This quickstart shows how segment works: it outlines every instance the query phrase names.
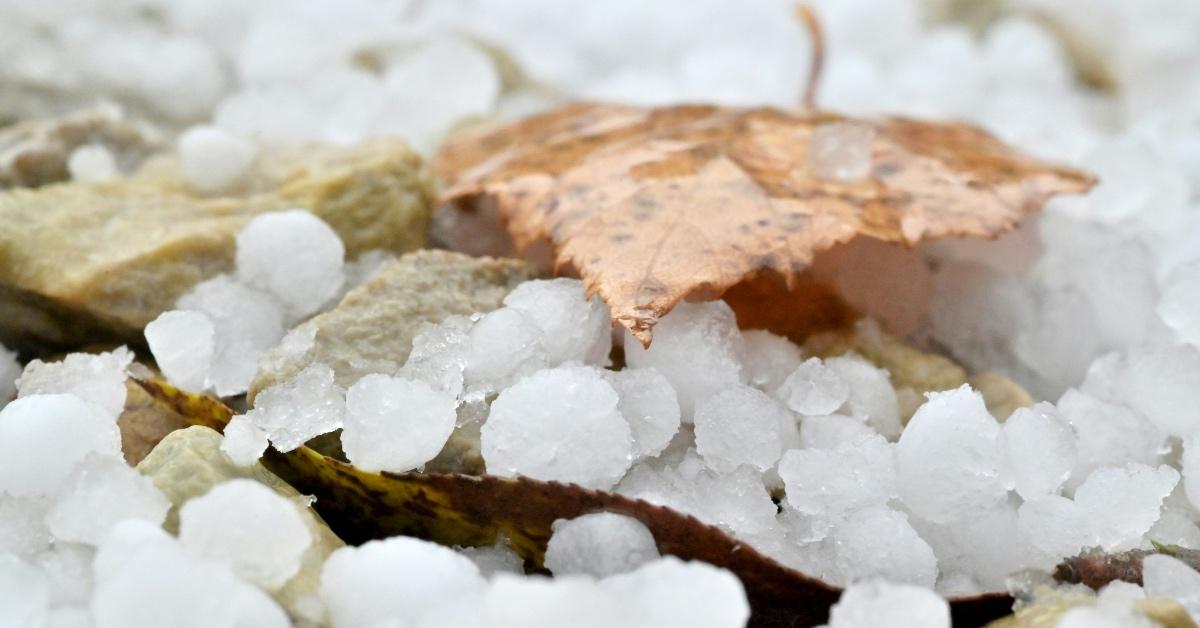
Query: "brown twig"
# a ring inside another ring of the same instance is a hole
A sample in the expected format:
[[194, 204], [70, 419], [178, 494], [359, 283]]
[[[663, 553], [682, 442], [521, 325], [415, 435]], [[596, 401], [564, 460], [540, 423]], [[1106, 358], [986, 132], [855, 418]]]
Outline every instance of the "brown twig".
[[812, 8], [805, 1], [796, 5], [795, 12], [797, 18], [802, 22], [809, 34], [812, 44], [812, 51], [809, 71], [806, 84], [803, 91], [801, 101], [804, 108], [810, 110], [816, 110], [816, 94], [824, 63], [825, 49], [824, 33], [819, 20]]

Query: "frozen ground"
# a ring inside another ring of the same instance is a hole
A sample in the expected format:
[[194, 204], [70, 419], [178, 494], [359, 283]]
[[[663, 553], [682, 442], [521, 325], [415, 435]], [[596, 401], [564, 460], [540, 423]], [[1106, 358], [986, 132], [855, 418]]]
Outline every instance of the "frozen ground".
[[[1055, 199], [1037, 219], [995, 242], [938, 242], [909, 255], [904, 266], [881, 254], [876, 273], [842, 279], [842, 288], [870, 312], [905, 267], [903, 333], [975, 370], [1004, 371], [1045, 403], [995, 418], [967, 387], [931, 396], [903, 429], [888, 374], [855, 357], [816, 360], [781, 338], [740, 330], [724, 304], [683, 305], [662, 321], [649, 351], [625, 337], [626, 370], [609, 371], [607, 309], [570, 280], [525, 283], [495, 312], [429, 329], [438, 360], [417, 353], [401, 371], [368, 376], [342, 391], [321, 364], [260, 395], [255, 409], [234, 420], [223, 450], [247, 464], [270, 442], [283, 451], [340, 426], [349, 459], [367, 469], [410, 470], [432, 459], [455, 428], [456, 407], [492, 403], [479, 417], [488, 472], [569, 481], [663, 503], [718, 525], [790, 566], [849, 588], [832, 614], [831, 626], [947, 625], [947, 607], [939, 596], [1001, 590], [1013, 572], [1047, 568], [1084, 548], [1129, 549], [1159, 542], [1200, 548], [1200, 4], [1175, 0], [1015, 0], [993, 2], [833, 0], [814, 3], [829, 32], [829, 58], [819, 100], [824, 107], [855, 114], [896, 113], [972, 120], [1027, 151], [1081, 165], [1102, 179], [1086, 197]], [[786, 2], [371, 2], [205, 1], [17, 2], [0, 3], [0, 119], [42, 115], [106, 99], [181, 133], [177, 148], [191, 185], [216, 191], [239, 179], [261, 144], [302, 139], [349, 143], [380, 135], [400, 135], [430, 154], [448, 131], [471, 117], [515, 117], [576, 97], [660, 104], [684, 100], [795, 106], [808, 67], [809, 43]], [[168, 504], [154, 486], [121, 463], [115, 419], [131, 354], [118, 352], [25, 366], [0, 352], [0, 401], [19, 394], [0, 414], [0, 626], [284, 626], [293, 621], [271, 598], [310, 542], [290, 503], [243, 483], [224, 484], [183, 508], [178, 539], [160, 530]], [[337, 551], [325, 565], [316, 604], [335, 626], [469, 626], [582, 625], [717, 626], [740, 626], [749, 611], [739, 583], [725, 571], [658, 556], [640, 524], [613, 515], [559, 523], [546, 560], [556, 580], [515, 576], [511, 551], [465, 554], [402, 538]], [[329, 305], [357, 276], [335, 234], [319, 220], [300, 210], [261, 217], [238, 237], [237, 271], [199, 285], [145, 331], [164, 374], [183, 387], [232, 395], [246, 390], [259, 353], [279, 342], [292, 324]], [[1059, 625], [1148, 625], [1134, 604], [1143, 595], [1176, 597], [1198, 620], [1197, 573], [1165, 556], [1146, 563], [1145, 588], [1110, 586], [1095, 606], [1066, 613]], [[71, 157], [71, 173], [80, 180], [119, 176], [104, 149], [85, 147]], [[976, 29], [937, 18], [970, 15]], [[1079, 68], [1108, 91], [1082, 86]]]

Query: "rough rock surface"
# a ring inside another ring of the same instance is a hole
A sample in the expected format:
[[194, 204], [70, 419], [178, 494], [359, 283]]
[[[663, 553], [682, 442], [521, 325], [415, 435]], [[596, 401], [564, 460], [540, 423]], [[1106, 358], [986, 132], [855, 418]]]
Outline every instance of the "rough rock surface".
[[96, 108], [81, 111], [53, 119], [28, 120], [5, 127], [0, 127], [0, 189], [10, 187], [36, 187], [69, 179], [68, 160], [73, 150], [81, 146], [94, 144], [103, 146], [114, 156], [118, 169], [123, 172], [132, 172], [152, 153], [162, 146], [163, 138], [149, 126], [125, 120], [114, 109]]
[[234, 235], [256, 214], [296, 207], [306, 208], [330, 224], [343, 239], [349, 258], [372, 248], [406, 252], [424, 244], [432, 184], [418, 156], [398, 141], [380, 140], [350, 148], [308, 147], [303, 156], [264, 160], [247, 194], [204, 198], [194, 195], [170, 168], [156, 167], [127, 180], [98, 183], [74, 183], [0, 192], [0, 343], [21, 347], [69, 346], [105, 338], [138, 341], [142, 328], [197, 282], [233, 268]]
[[302, 557], [300, 570], [275, 595], [276, 600], [287, 610], [299, 626], [324, 625], [324, 611], [317, 598], [321, 568], [328, 555], [344, 544], [310, 508], [310, 500], [258, 463], [245, 467], [236, 466], [220, 451], [221, 435], [206, 427], [195, 426], [169, 433], [136, 468], [150, 478], [172, 503], [164, 527], [173, 534], [178, 531], [180, 506], [189, 499], [203, 494], [220, 482], [237, 478], [256, 480], [295, 502], [301, 509], [313, 541]]
[[[491, 311], [500, 307], [505, 296], [518, 284], [536, 276], [535, 271], [526, 263], [514, 259], [476, 258], [458, 253], [436, 250], [422, 250], [405, 255], [381, 268], [371, 280], [349, 292], [336, 307], [298, 326], [283, 343], [265, 355], [248, 394], [249, 402], [263, 388], [290, 378], [312, 363], [324, 363], [334, 371], [338, 386], [348, 387], [365, 375], [372, 373], [394, 374], [405, 362], [412, 348], [412, 340], [425, 324], [438, 324], [449, 316]], [[312, 337], [311, 346], [295, 345], [291, 340]]]

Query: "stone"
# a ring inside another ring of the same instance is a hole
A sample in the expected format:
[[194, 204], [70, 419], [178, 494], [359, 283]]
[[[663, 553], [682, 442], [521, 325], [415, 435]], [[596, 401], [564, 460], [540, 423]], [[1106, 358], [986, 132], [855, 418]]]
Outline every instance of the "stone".
[[344, 544], [310, 507], [311, 501], [258, 463], [247, 466], [237, 466], [220, 451], [222, 436], [215, 431], [199, 425], [169, 433], [137, 467], [142, 474], [150, 478], [172, 504], [164, 525], [169, 532], [177, 533], [179, 528], [179, 509], [189, 499], [203, 495], [216, 485], [228, 480], [239, 478], [255, 480], [294, 502], [302, 512], [303, 518], [313, 540], [301, 558], [299, 572], [284, 584], [273, 596], [294, 618], [313, 624], [323, 624], [324, 612], [316, 601], [322, 565], [327, 557]]
[[56, 118], [28, 120], [0, 129], [0, 189], [11, 187], [36, 187], [71, 179], [68, 164], [71, 155], [77, 148], [85, 146], [101, 146], [115, 158], [115, 164], [120, 171], [130, 172], [164, 143], [161, 134], [146, 124], [124, 120], [119, 112], [111, 108], [98, 107], [79, 111]]
[[305, 350], [299, 350], [285, 342], [265, 355], [247, 397], [251, 404], [258, 392], [271, 385], [289, 379], [314, 362], [324, 363], [334, 371], [336, 384], [347, 388], [369, 373], [395, 374], [404, 365], [411, 350], [414, 337], [428, 324], [438, 324], [451, 315], [467, 315], [499, 309], [505, 296], [518, 284], [533, 277], [535, 272], [531, 266], [515, 260], [472, 257], [447, 251], [423, 250], [410, 253], [386, 265], [372, 279], [350, 292], [334, 309], [316, 316], [296, 328], [291, 334], [311, 334], [312, 342]]
[[424, 245], [432, 184], [418, 157], [398, 141], [380, 140], [348, 148], [317, 146], [278, 149], [279, 155], [264, 154], [239, 192], [202, 198], [189, 188], [170, 155], [147, 163], [135, 176], [120, 181], [69, 184], [0, 192], [0, 257], [6, 260], [0, 271], [0, 342], [17, 348], [67, 346], [105, 339], [140, 340], [142, 329], [196, 283], [234, 269], [235, 235], [257, 214], [298, 207], [305, 208], [330, 225], [342, 239], [349, 258], [373, 248], [404, 252]]

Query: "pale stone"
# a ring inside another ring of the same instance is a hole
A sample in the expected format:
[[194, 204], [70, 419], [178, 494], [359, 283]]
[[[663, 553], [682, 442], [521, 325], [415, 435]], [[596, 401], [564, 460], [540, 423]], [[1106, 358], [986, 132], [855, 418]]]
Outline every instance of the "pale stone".
[[313, 602], [318, 591], [321, 569], [326, 557], [344, 544], [310, 508], [310, 498], [302, 495], [259, 463], [248, 466], [237, 466], [220, 451], [222, 435], [206, 427], [195, 426], [173, 432], [163, 439], [137, 467], [142, 474], [150, 478], [172, 504], [163, 527], [175, 534], [179, 526], [179, 508], [189, 499], [205, 494], [214, 486], [226, 480], [244, 478], [258, 481], [297, 504], [313, 541], [301, 558], [299, 572], [285, 583], [273, 596], [293, 617], [310, 623], [323, 625], [323, 610]]
[[282, 149], [288, 158], [264, 156], [244, 192], [226, 196], [201, 197], [190, 191], [175, 166], [151, 161], [129, 180], [94, 183], [75, 182], [36, 189], [15, 189], [0, 193], [0, 295], [0, 342], [17, 346], [70, 345], [110, 338], [140, 340], [142, 328], [197, 283], [233, 269], [236, 233], [257, 214], [297, 207], [306, 208], [331, 226], [342, 239], [349, 257], [374, 248], [402, 252], [423, 246], [429, 214], [431, 183], [418, 157], [398, 141], [380, 140], [350, 148], [316, 146]]

